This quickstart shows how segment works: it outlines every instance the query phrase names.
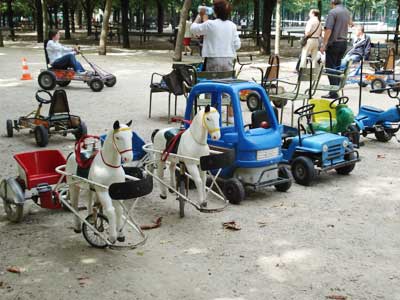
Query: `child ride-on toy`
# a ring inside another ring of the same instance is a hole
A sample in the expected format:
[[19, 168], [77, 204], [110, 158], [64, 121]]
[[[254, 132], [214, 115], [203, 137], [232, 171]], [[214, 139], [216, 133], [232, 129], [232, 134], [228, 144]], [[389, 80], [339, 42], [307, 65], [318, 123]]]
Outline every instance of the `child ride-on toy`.
[[380, 93], [387, 91], [390, 98], [397, 99], [399, 103], [385, 111], [381, 109], [370, 106], [365, 105], [360, 107], [359, 114], [355, 118], [355, 122], [362, 135], [365, 137], [369, 134], [374, 133], [377, 140], [381, 142], [386, 142], [390, 141], [393, 136], [399, 131], [400, 127], [400, 85], [390, 87], [381, 89], [370, 90], [371, 93]]
[[[315, 104], [308, 104], [297, 109], [294, 113], [299, 115], [298, 122], [298, 129], [284, 125], [283, 130], [283, 144], [282, 149], [284, 161], [291, 165], [292, 174], [297, 183], [307, 186], [311, 184], [315, 177], [319, 172], [335, 169], [338, 174], [348, 175], [354, 169], [355, 165], [359, 160], [359, 155], [357, 151], [353, 149], [353, 144], [346, 137], [323, 131], [316, 131], [313, 126], [312, 116], [317, 114], [326, 113], [331, 117], [330, 111], [313, 112]], [[307, 125], [303, 126], [300, 121], [306, 119]], [[331, 120], [330, 122], [331, 131], [333, 131]]]
[[79, 52], [83, 58], [91, 68], [93, 70], [87, 72], [84, 74], [78, 74], [72, 69], [62, 70], [64, 69], [56, 69], [51, 66], [48, 56], [46, 48], [48, 41], [45, 41], [44, 46], [47, 68], [47, 69], [41, 71], [38, 78], [38, 82], [41, 88], [45, 90], [52, 90], [58, 85], [61, 87], [65, 87], [69, 85], [72, 80], [77, 81], [81, 81], [88, 84], [92, 91], [97, 92], [101, 91], [105, 85], [108, 87], [113, 87], [116, 83], [116, 77], [112, 74], [104, 70], [97, 65], [91, 62], [84, 56], [82, 52]]
[[[278, 165], [282, 162], [280, 127], [267, 95], [263, 87], [255, 83], [238, 80], [218, 80], [216, 81], [202, 82], [194, 86], [189, 95], [185, 115], [185, 120], [190, 120], [197, 108], [197, 99], [205, 94], [210, 95], [210, 103], [222, 114], [223, 97], [229, 96], [234, 114], [234, 124], [222, 123], [223, 117], [221, 121], [221, 136], [219, 140], [212, 140], [209, 136], [208, 143], [211, 149], [223, 152], [234, 151], [234, 162], [228, 167], [224, 167], [219, 175], [218, 182], [221, 186], [227, 199], [233, 204], [238, 204], [245, 198], [246, 192], [245, 188], [252, 190], [259, 190], [273, 185], [278, 191], [285, 192], [291, 187], [291, 178], [290, 173], [285, 166]], [[251, 113], [242, 111], [240, 100], [240, 93], [244, 90], [250, 90], [258, 93], [261, 97], [264, 110], [257, 110]], [[246, 117], [251, 117], [251, 120], [246, 120]]]
[[[23, 116], [16, 120], [7, 120], [6, 125], [8, 137], [12, 137], [14, 128], [18, 132], [22, 129], [30, 129], [34, 134], [37, 145], [44, 148], [48, 143], [49, 136], [53, 134], [59, 134], [65, 136], [69, 133], [73, 134], [77, 140], [82, 136], [87, 134], [87, 128], [84, 122], [77, 116], [70, 114], [67, 96], [64, 90], [56, 90], [52, 96], [49, 91], [39, 90], [35, 94], [36, 99], [39, 103], [38, 108], [25, 116]], [[50, 104], [50, 107], [48, 116], [42, 116], [41, 111], [43, 104]]]

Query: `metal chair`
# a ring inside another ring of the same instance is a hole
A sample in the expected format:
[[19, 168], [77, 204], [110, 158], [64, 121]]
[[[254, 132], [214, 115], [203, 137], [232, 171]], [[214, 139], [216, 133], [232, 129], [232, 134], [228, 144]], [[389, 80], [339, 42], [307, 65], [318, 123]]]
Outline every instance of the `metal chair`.
[[346, 84], [350, 71], [350, 68], [352, 64], [352, 60], [348, 60], [346, 64], [345, 69], [341, 70], [326, 68], [322, 71], [322, 75], [327, 75], [327, 76], [339, 78], [340, 80], [338, 85], [321, 85], [319, 84], [316, 89], [318, 91], [325, 91], [339, 94], [341, 92], [342, 96], [344, 96], [343, 89]]

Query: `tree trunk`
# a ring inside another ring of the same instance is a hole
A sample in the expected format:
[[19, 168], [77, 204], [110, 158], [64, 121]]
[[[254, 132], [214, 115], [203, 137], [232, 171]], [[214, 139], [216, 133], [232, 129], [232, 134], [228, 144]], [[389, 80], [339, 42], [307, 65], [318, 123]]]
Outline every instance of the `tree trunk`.
[[275, 49], [274, 51], [276, 55], [279, 55], [280, 49], [280, 45], [279, 47], [280, 42], [281, 26], [281, 0], [277, 0], [276, 6], [275, 23]]
[[262, 47], [265, 54], [270, 54], [271, 52], [271, 26], [273, 10], [276, 4], [276, 0], [264, 0], [264, 11], [263, 30], [262, 35], [263, 39], [262, 43]]
[[256, 36], [256, 45], [259, 46], [260, 46], [260, 0], [253, 0], [254, 2], [254, 26], [253, 31], [255, 32]]
[[54, 25], [53, 17], [52, 13], [51, 8], [48, 8], [47, 11], [47, 16], [48, 14], [47, 18], [49, 23], [49, 28], [53, 29]]
[[173, 58], [174, 61], [182, 61], [182, 46], [185, 30], [186, 25], [186, 21], [188, 17], [190, 6], [191, 8], [192, 1], [190, 0], [185, 0], [181, 11], [179, 28], [177, 38], [176, 40], [175, 51]]
[[87, 36], [91, 36], [92, 34], [92, 16], [94, 7], [93, 6], [93, 1], [91, 0], [87, 0], [81, 2], [84, 8], [86, 21], [87, 32]]
[[84, 23], [82, 21], [83, 17], [82, 10], [80, 7], [77, 14], [77, 18], [76, 22], [78, 26], [79, 29], [82, 29], [83, 28], [82, 24]]
[[58, 13], [58, 9], [59, 8], [55, 7], [53, 8], [54, 20], [55, 29], [56, 29], [60, 28], [58, 26], [58, 19], [57, 15]]
[[43, 22], [42, 8], [42, 4], [41, 0], [35, 0], [36, 14], [36, 21], [37, 37], [37, 41], [38, 43], [42, 43], [44, 41]]
[[7, 12], [8, 26], [10, 31], [10, 35], [13, 40], [15, 37], [14, 25], [13, 18], [14, 17], [13, 15], [12, 0], [7, 0]]
[[162, 33], [163, 32], [164, 18], [164, 8], [162, 0], [157, 0], [157, 21], [158, 33]]
[[103, 17], [102, 28], [100, 37], [99, 48], [99, 55], [106, 55], [106, 45], [108, 32], [110, 15], [111, 15], [112, 1], [113, 0], [106, 0], [106, 3]]
[[122, 21], [121, 24], [122, 30], [123, 48], [130, 48], [129, 35], [129, 21], [128, 17], [129, 13], [129, 0], [121, 0]]
[[48, 17], [47, 4], [47, 0], [41, 0], [42, 15], [43, 27], [43, 31], [44, 39], [48, 39], [49, 25]]
[[318, 18], [319, 18], [319, 21], [321, 21], [322, 9], [322, 0], [318, 0], [318, 9], [320, 12], [320, 14]]
[[72, 6], [70, 8], [69, 15], [70, 13], [71, 28], [72, 33], [75, 33], [75, 25], [76, 27], [75, 19], [76, 3], [72, 3]]
[[63, 25], [65, 32], [65, 39], [67, 40], [71, 39], [70, 27], [69, 10], [70, 12], [69, 5], [69, 1], [67, 0], [63, 0], [63, 4], [62, 8], [63, 12]]

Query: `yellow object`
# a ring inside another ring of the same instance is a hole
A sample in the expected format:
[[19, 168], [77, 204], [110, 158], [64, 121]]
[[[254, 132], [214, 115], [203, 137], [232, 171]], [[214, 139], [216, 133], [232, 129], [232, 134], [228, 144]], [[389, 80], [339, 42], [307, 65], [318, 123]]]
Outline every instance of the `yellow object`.
[[[310, 99], [308, 103], [310, 104], [314, 104], [315, 106], [313, 112], [326, 111], [330, 111], [332, 116], [332, 120], [336, 120], [336, 105], [333, 105], [333, 110], [330, 106], [331, 100], [319, 99]], [[313, 123], [314, 122], [329, 121], [329, 117], [330, 119], [329, 113], [325, 113], [317, 114], [312, 116]]]

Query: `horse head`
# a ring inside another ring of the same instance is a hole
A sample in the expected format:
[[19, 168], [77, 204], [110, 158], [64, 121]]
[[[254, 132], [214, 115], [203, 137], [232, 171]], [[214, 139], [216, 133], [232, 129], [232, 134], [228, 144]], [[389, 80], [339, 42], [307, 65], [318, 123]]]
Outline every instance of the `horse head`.
[[206, 107], [202, 118], [203, 118], [202, 122], [203, 126], [208, 132], [212, 139], [213, 140], [219, 140], [221, 136], [220, 129], [220, 115], [217, 109], [208, 105]]
[[336, 110], [337, 130], [339, 132], [345, 132], [349, 125], [351, 125], [354, 121], [354, 115], [353, 111], [346, 105], [344, 104], [340, 104], [336, 106]]
[[130, 127], [133, 121], [130, 121], [126, 124], [120, 124], [119, 121], [115, 121], [113, 127], [112, 138], [112, 142], [115, 149], [121, 156], [122, 162], [128, 162], [133, 160], [132, 143], [132, 130]]

